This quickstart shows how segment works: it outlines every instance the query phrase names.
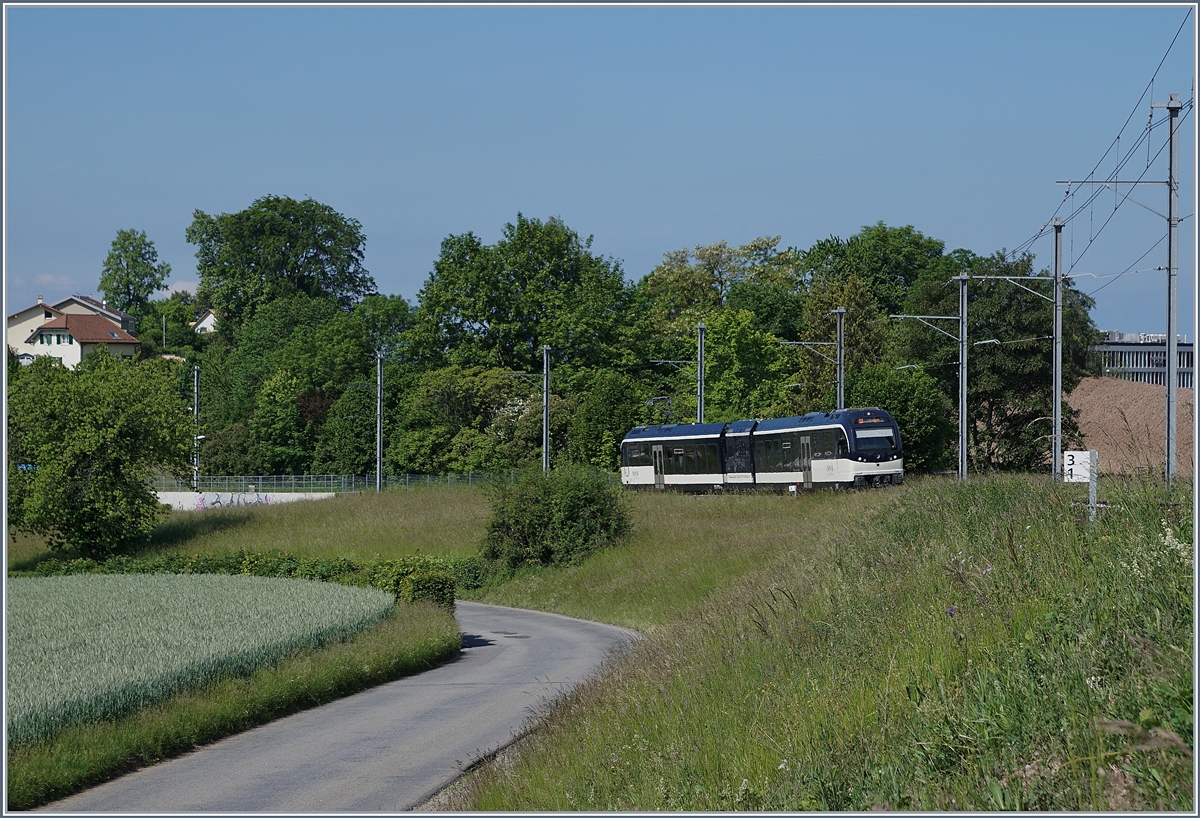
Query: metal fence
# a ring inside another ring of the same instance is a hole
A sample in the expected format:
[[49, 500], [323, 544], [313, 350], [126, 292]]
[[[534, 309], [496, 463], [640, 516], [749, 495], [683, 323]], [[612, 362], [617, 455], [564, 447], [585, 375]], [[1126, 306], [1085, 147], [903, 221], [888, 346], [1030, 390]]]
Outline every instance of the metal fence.
[[[160, 475], [152, 480], [154, 490], [160, 492], [249, 493], [345, 493], [374, 491], [376, 486], [375, 475], [272, 475], [244, 476], [202, 475], [197, 486], [189, 479], [181, 479], [168, 475]], [[385, 475], [382, 487], [386, 490], [417, 488], [469, 488], [487, 485], [499, 480], [511, 483], [517, 477], [517, 472], [496, 474], [467, 472], [466, 474], [430, 475], [411, 474]], [[619, 482], [619, 475], [608, 474], [608, 483]]]

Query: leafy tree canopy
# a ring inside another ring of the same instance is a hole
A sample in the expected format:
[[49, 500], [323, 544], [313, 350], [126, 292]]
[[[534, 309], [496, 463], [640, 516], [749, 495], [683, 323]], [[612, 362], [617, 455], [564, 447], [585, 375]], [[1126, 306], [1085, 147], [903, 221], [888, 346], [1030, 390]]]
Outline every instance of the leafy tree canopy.
[[113, 358], [103, 346], [86, 356], [75, 370], [68, 370], [52, 357], [39, 357], [10, 380], [8, 395], [8, 512], [10, 524], [18, 530], [44, 535], [52, 550], [73, 549], [83, 556], [98, 557], [124, 549], [151, 533], [162, 510], [148, 480], [153, 473], [165, 472], [186, 476], [192, 436], [191, 418], [178, 389], [177, 366], [161, 359], [134, 363]]
[[812, 280], [831, 279], [841, 281], [853, 275], [862, 280], [887, 313], [898, 313], [907, 291], [923, 271], [943, 255], [945, 243], [925, 236], [910, 225], [898, 228], [886, 226], [883, 222], [878, 222], [845, 240], [832, 236], [816, 243], [801, 254], [800, 266], [805, 276]]
[[542, 360], [541, 345], [551, 345], [557, 360], [585, 366], [602, 364], [616, 354], [617, 328], [628, 291], [618, 262], [591, 254], [591, 237], [584, 241], [557, 217], [543, 222], [518, 214], [516, 224], [506, 224], [500, 241], [489, 247], [471, 233], [445, 238], [433, 272], [420, 293], [415, 338], [421, 354], [431, 362], [451, 361], [462, 365], [510, 368], [517, 371], [541, 370]]
[[375, 282], [362, 265], [365, 241], [359, 222], [309, 198], [300, 202], [286, 197], [264, 196], [239, 213], [212, 216], [197, 209], [185, 235], [188, 241], [197, 246], [197, 268], [201, 280], [198, 297], [210, 304], [219, 317], [218, 331], [228, 337], [270, 301], [299, 292], [314, 298], [332, 298], [342, 310], [349, 310], [363, 297], [376, 292]]
[[129, 230], [119, 230], [104, 261], [98, 289], [103, 293], [108, 304], [117, 309], [139, 317], [147, 313], [151, 296], [165, 285], [171, 271], [169, 263], [159, 263], [157, 250], [144, 231]]

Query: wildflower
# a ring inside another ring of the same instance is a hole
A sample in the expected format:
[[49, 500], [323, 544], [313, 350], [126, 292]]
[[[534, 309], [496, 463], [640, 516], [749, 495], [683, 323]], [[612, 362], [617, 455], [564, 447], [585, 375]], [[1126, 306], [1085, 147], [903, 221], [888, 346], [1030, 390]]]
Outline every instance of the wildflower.
[[957, 606], [952, 606], [946, 610], [949, 617], [954, 617], [958, 611]]
[[782, 761], [780, 765], [778, 765], [777, 770], [788, 771], [788, 761], [785, 757]]
[[1013, 611], [1009, 610], [1011, 611], [1007, 611], [1005, 615], [1005, 619], [1007, 620], [1011, 619], [1013, 615]]

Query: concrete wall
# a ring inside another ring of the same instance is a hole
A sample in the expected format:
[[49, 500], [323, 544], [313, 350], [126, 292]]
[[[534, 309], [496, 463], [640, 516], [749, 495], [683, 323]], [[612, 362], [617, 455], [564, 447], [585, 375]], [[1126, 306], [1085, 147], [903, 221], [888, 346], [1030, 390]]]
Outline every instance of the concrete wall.
[[174, 510], [200, 510], [208, 508], [239, 506], [267, 505], [304, 500], [326, 499], [335, 496], [333, 492], [240, 493], [219, 492], [158, 492], [159, 503], [170, 504]]

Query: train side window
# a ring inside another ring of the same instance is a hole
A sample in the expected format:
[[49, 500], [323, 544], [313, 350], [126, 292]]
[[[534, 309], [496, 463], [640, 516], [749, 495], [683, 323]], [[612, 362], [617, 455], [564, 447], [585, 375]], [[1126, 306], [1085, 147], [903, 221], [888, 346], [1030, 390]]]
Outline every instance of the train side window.
[[708, 473], [721, 473], [720, 460], [718, 454], [718, 449], [717, 444], [713, 443], [706, 444], [708, 468]]

